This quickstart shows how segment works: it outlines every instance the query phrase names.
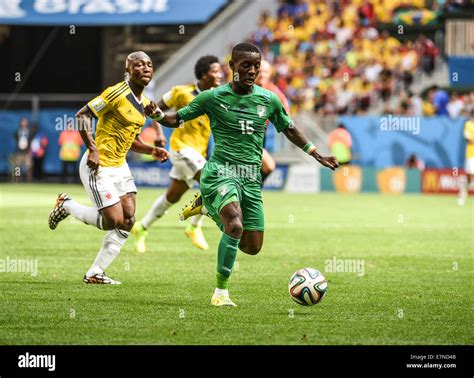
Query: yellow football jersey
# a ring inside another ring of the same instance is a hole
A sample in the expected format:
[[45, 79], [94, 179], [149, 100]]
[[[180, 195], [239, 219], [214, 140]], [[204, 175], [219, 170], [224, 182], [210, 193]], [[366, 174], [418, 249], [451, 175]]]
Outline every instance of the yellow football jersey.
[[[170, 138], [170, 148], [175, 151], [178, 151], [186, 147], [192, 147], [203, 156], [206, 157], [209, 139], [211, 131], [210, 126], [210, 121], [207, 115], [203, 115], [199, 117], [183, 123], [181, 127], [174, 129], [174, 130]], [[170, 108], [176, 111], [188, 105], [200, 92], [196, 84], [189, 85], [175, 86], [162, 97], [164, 103]]]
[[125, 80], [115, 85], [106, 89], [97, 97], [92, 100], [87, 104], [92, 113], [98, 118], [98, 122], [96, 126], [95, 141], [99, 154], [100, 166], [109, 167], [118, 167], [124, 164], [126, 156], [136, 136], [140, 131], [144, 124], [146, 119], [144, 111], [144, 107], [151, 102], [143, 93], [140, 102], [134, 94]]
[[467, 140], [466, 151], [466, 159], [474, 158], [474, 121], [470, 120], [469, 120], [465, 122], [464, 131], [464, 136]]

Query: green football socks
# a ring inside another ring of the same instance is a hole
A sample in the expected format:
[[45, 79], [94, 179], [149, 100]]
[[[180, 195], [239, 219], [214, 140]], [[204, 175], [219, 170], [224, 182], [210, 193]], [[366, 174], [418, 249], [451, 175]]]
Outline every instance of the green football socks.
[[233, 266], [236, 258], [238, 247], [240, 240], [223, 233], [218, 247], [217, 272], [216, 276], [217, 280], [217, 288], [222, 289], [228, 289], [228, 280], [232, 271]]
[[224, 290], [228, 289], [228, 282], [229, 278], [218, 272], [216, 272], [216, 279], [217, 281], [216, 288]]

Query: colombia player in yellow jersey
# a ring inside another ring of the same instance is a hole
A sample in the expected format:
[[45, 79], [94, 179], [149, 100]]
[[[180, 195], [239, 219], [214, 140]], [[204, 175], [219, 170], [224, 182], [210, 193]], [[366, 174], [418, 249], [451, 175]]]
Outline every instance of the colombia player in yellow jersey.
[[[135, 252], [142, 253], [146, 251], [145, 239], [149, 228], [157, 220], [174, 204], [178, 202], [183, 194], [192, 186], [194, 181], [199, 182], [201, 171], [206, 161], [206, 156], [210, 134], [210, 122], [207, 114], [183, 123], [180, 127], [175, 129], [170, 138], [170, 158], [173, 165], [170, 173], [171, 183], [166, 192], [157, 199], [143, 219], [135, 224], [132, 233], [135, 238]], [[186, 106], [202, 91], [219, 86], [222, 78], [222, 73], [218, 58], [214, 56], [202, 56], [195, 65], [195, 75], [198, 81], [194, 84], [178, 86], [173, 87], [170, 91], [165, 94], [159, 103], [160, 109], [173, 109], [177, 111]], [[203, 235], [201, 227], [203, 215], [197, 215], [192, 218], [191, 223], [186, 229], [185, 233], [196, 247], [203, 249], [208, 249], [208, 245]], [[159, 136], [163, 139], [160, 125], [156, 124]]]
[[[107, 231], [101, 248], [94, 263], [86, 273], [83, 280], [86, 283], [99, 284], [121, 284], [106, 275], [105, 270], [118, 254], [127, 239], [135, 221], [135, 200], [137, 189], [126, 161], [126, 154], [130, 149], [138, 153], [149, 154], [161, 162], [168, 158], [168, 152], [162, 148], [149, 146], [143, 143], [139, 136], [141, 129], [145, 122], [144, 106], [150, 103], [143, 93], [144, 88], [151, 80], [153, 73], [152, 61], [145, 52], [134, 52], [127, 57], [126, 62], [127, 80], [108, 88], [82, 108], [76, 115], [77, 122], [81, 136], [88, 149], [80, 161], [80, 178], [94, 206], [85, 206], [76, 202], [65, 193], [59, 195], [55, 205], [49, 216], [49, 227], [54, 230], [60, 221], [71, 215], [85, 223]], [[91, 118], [98, 117], [95, 138], [92, 137]]]
[[458, 201], [459, 205], [464, 205], [467, 198], [469, 192], [469, 188], [474, 179], [474, 111], [472, 111], [470, 118], [466, 122], [464, 126], [464, 137], [466, 141], [466, 158], [465, 165], [466, 179], [461, 182]]

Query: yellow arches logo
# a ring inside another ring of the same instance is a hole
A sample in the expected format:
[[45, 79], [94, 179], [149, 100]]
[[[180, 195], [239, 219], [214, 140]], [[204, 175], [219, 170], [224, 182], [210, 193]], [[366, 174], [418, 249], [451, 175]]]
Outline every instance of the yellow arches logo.
[[422, 191], [425, 192], [435, 192], [435, 193], [439, 192], [439, 177], [438, 172], [429, 170], [430, 171], [425, 171], [423, 175], [422, 186]]

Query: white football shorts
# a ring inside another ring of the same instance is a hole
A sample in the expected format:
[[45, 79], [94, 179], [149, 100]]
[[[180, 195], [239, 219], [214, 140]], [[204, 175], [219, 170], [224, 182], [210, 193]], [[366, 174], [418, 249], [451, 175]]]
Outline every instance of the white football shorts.
[[170, 159], [172, 164], [172, 168], [170, 172], [170, 177], [177, 180], [181, 181], [185, 181], [188, 187], [191, 188], [193, 185], [195, 175], [199, 171], [204, 167], [206, 160], [201, 154], [191, 147], [186, 147], [178, 151], [170, 150]]
[[83, 185], [91, 200], [99, 210], [116, 204], [120, 201], [120, 197], [129, 193], [136, 193], [137, 189], [134, 180], [127, 163], [119, 167], [99, 167], [97, 174], [94, 174], [87, 165], [87, 158], [88, 152], [86, 151], [82, 157], [79, 169], [80, 177]]

